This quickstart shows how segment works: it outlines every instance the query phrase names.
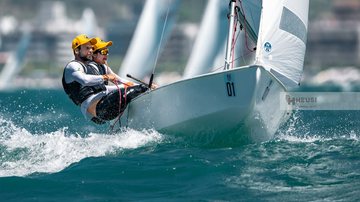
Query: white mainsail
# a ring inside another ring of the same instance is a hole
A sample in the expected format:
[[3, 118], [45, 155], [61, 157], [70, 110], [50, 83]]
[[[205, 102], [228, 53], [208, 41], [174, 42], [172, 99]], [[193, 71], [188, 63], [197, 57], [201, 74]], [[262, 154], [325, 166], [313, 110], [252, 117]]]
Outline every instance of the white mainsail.
[[[139, 20], [132, 40], [125, 57], [119, 72], [120, 76], [124, 77], [128, 74], [140, 79], [150, 75], [155, 62], [158, 47], [161, 40], [161, 35], [164, 25], [166, 17], [167, 17], [167, 22], [164, 33], [163, 40], [165, 42], [169, 35], [175, 20], [174, 14], [180, 0], [147, 0], [145, 4]], [[169, 15], [167, 16], [169, 10]]]
[[298, 85], [302, 77], [304, 58], [306, 47], [307, 34], [308, 16], [309, 0], [273, 0], [269, 1], [263, 1], [263, 7], [258, 41], [257, 45], [256, 64], [263, 66], [274, 75], [288, 88]]
[[261, 13], [262, 5], [262, 0], [241, 0], [239, 6], [240, 15], [239, 18], [245, 29], [247, 35], [255, 42], [257, 41], [259, 29]]

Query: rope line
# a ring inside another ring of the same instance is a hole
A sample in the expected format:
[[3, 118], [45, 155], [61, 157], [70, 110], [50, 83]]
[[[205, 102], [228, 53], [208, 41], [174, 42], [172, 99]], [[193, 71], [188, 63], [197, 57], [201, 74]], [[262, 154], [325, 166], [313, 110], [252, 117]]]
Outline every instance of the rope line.
[[163, 27], [160, 39], [160, 42], [157, 49], [157, 52], [155, 60], [153, 69], [152, 74], [156, 73], [155, 72], [156, 66], [160, 52], [160, 51], [162, 44], [165, 30], [168, 18], [170, 7], [170, 3], [169, 1], [171, 0], [168, 0], [168, 6], [166, 16], [165, 18]]
[[[114, 128], [117, 122], [119, 122], [119, 128], [121, 128], [120, 116], [121, 117], [123, 113], [124, 112], [121, 112], [122, 97], [121, 88], [120, 89], [118, 81], [115, 80], [113, 82], [117, 88], [117, 89], [119, 93], [119, 114], [116, 119], [113, 123], [113, 124], [110, 125], [110, 129], [113, 133], [114, 132]], [[126, 86], [124, 89], [124, 106], [126, 106]], [[120, 81], [119, 82], [122, 84], [128, 86], [127, 84]]]

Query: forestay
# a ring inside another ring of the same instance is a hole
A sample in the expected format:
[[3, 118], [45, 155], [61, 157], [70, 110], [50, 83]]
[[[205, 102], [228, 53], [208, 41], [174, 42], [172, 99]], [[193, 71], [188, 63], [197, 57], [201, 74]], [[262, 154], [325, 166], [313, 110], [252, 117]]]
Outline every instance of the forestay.
[[263, 66], [274, 75], [283, 83], [285, 87], [293, 87], [299, 84], [302, 75], [303, 69], [304, 58], [306, 47], [308, 18], [309, 0], [272, 0], [270, 1], [263, 1], [263, 8], [260, 22], [259, 35], [257, 44], [256, 63]]

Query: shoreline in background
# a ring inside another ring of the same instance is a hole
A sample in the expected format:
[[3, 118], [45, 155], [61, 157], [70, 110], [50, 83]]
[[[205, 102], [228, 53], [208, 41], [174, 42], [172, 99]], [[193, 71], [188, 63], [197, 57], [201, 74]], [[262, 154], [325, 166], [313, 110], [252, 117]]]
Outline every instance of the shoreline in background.
[[[330, 67], [314, 74], [311, 74], [310, 71], [306, 71], [306, 66], [305, 71], [301, 85], [320, 86], [330, 84], [341, 87], [346, 91], [351, 90], [350, 86], [360, 84], [360, 69], [356, 67]], [[41, 78], [36, 78], [23, 76], [19, 76], [14, 79], [10, 88], [4, 90], [27, 89], [62, 89], [61, 77], [52, 77], [43, 75]], [[177, 72], [160, 72], [155, 77], [155, 82], [160, 86], [162, 86], [182, 79], [182, 76]]]

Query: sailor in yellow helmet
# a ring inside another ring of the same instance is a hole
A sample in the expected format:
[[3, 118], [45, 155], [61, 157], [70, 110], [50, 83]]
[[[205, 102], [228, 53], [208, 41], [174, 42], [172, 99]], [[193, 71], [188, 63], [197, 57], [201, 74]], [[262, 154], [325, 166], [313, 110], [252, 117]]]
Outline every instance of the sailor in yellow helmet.
[[103, 71], [107, 73], [105, 74], [110, 74], [114, 76], [121, 84], [126, 84], [125, 87], [132, 86], [135, 84], [130, 81], [120, 77], [112, 71], [112, 69], [108, 66], [107, 62], [109, 53], [109, 47], [112, 46], [113, 42], [111, 41], [106, 42], [101, 39], [98, 37], [96, 37], [97, 43], [95, 44], [94, 45], [93, 60], [90, 64], [98, 69]]
[[[62, 80], [63, 88], [73, 102], [77, 105], [81, 107], [81, 111], [85, 117], [98, 124], [102, 124], [110, 120], [114, 119], [124, 110], [131, 99], [146, 91], [148, 89], [143, 85], [137, 85], [133, 86], [125, 93], [125, 88], [121, 88], [120, 90], [116, 90], [108, 85], [108, 81], [115, 82], [120, 82], [121, 80], [117, 75], [112, 72], [102, 71], [98, 68], [94, 68], [90, 63], [93, 58], [94, 48], [98, 42], [96, 38], [90, 38], [83, 34], [82, 34], [75, 37], [72, 42], [72, 48], [75, 59], [71, 61], [65, 66]], [[120, 92], [122, 98], [120, 101]]]

